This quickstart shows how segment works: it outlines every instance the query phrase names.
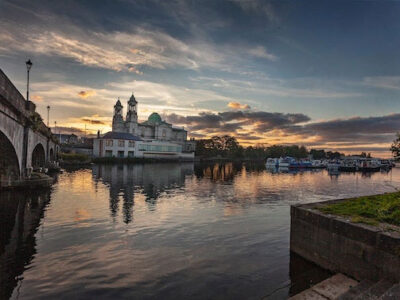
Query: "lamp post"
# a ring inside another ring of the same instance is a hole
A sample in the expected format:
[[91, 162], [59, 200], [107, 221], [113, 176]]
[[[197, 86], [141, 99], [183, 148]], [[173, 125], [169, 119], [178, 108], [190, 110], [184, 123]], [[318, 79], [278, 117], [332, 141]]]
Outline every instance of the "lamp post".
[[47, 109], [47, 127], [49, 127], [49, 117], [50, 107], [48, 104]]
[[27, 96], [26, 100], [29, 101], [29, 76], [30, 70], [33, 64], [30, 59], [27, 62], [26, 60], [27, 74]]

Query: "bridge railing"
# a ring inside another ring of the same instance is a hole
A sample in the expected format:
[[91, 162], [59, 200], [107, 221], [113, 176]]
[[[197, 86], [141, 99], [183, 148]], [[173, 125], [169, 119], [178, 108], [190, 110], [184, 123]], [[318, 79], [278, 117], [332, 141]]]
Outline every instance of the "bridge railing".
[[14, 109], [28, 117], [30, 113], [35, 111], [36, 107], [34, 103], [30, 101], [26, 101], [26, 100], [19, 91], [5, 74], [0, 68], [0, 97], [6, 100]]

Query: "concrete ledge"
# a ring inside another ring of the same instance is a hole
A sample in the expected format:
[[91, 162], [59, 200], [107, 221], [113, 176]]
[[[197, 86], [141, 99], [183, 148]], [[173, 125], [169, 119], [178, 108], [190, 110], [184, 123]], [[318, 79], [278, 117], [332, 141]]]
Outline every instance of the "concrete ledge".
[[391, 231], [382, 226], [377, 227], [358, 223], [351, 223], [349, 219], [342, 217], [326, 214], [319, 211], [318, 207], [331, 203], [346, 201], [346, 199], [338, 200], [302, 205], [291, 206], [291, 229], [290, 242], [292, 251], [324, 268], [334, 272], [338, 272], [346, 274], [359, 280], [366, 279], [377, 281], [382, 278], [389, 278], [400, 281], [400, 232]]

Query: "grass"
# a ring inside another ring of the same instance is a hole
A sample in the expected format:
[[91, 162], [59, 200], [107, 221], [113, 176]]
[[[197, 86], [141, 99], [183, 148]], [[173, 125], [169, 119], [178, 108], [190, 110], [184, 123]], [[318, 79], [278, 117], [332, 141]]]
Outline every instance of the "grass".
[[325, 205], [318, 209], [325, 213], [343, 216], [350, 217], [352, 222], [357, 223], [363, 223], [371, 225], [377, 225], [381, 222], [400, 226], [400, 192], [393, 193], [388, 193], [379, 195], [358, 197], [359, 198], [352, 198], [342, 202]]

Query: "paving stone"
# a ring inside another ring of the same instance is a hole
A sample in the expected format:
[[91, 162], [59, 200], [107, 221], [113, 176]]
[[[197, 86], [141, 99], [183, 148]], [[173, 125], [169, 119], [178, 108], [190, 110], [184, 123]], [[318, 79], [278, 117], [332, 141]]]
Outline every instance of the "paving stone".
[[329, 299], [321, 295], [310, 289], [308, 289], [288, 299], [293, 300], [325, 300]]
[[325, 297], [329, 299], [335, 299], [345, 293], [353, 287], [359, 284], [357, 281], [350, 278], [344, 275], [339, 273], [319, 283], [311, 288], [312, 290]]
[[358, 296], [362, 294], [364, 292], [374, 284], [374, 282], [367, 280], [363, 280], [357, 285], [348, 290], [347, 292], [342, 295], [338, 297], [338, 300], [350, 300], [354, 299]]
[[384, 278], [373, 285], [363, 293], [356, 298], [358, 300], [377, 300], [381, 296], [390, 288], [393, 286], [393, 282]]

